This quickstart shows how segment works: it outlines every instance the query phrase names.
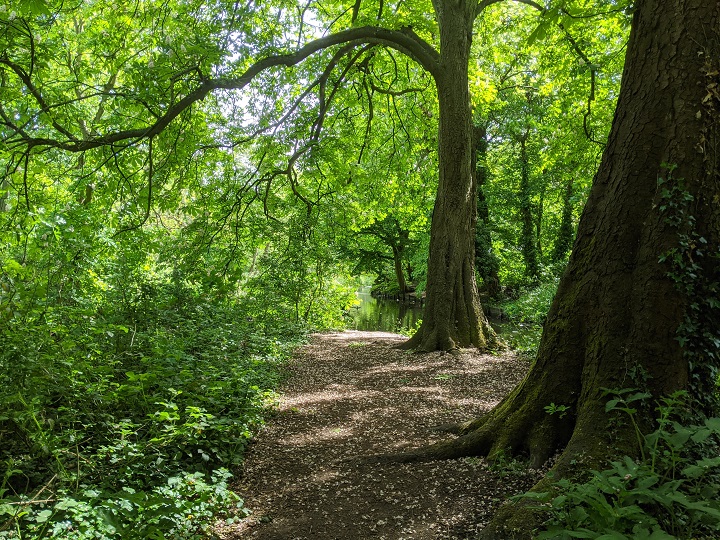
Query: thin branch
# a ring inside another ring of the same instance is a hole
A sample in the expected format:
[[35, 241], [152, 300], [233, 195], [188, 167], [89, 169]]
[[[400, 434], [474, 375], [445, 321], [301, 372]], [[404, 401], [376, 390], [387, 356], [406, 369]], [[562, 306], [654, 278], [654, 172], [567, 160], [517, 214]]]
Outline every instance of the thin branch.
[[[491, 5], [504, 1], [505, 0], [483, 0], [478, 3], [475, 13], [476, 17], [479, 16], [482, 11]], [[527, 5], [532, 7], [537, 10], [542, 11], [546, 10], [543, 6], [532, 0], [511, 0], [513, 1]]]
[[[590, 71], [590, 91], [587, 102], [587, 107], [583, 114], [583, 126], [584, 132], [588, 140], [602, 146], [606, 146], [604, 142], [595, 140], [589, 126], [589, 119], [592, 113], [592, 103], [595, 99], [595, 91], [596, 85], [597, 69], [565, 27], [562, 22], [558, 22], [558, 26], [574, 51], [586, 64]], [[543, 6], [532, 0], [511, 0], [513, 1], [527, 5], [545, 14], [546, 10]], [[486, 7], [504, 0], [483, 0], [477, 5], [476, 15], [479, 15]], [[562, 11], [567, 14], [565, 10]]]
[[390, 90], [381, 88], [372, 81], [370, 81], [370, 86], [372, 90], [378, 93], [396, 97], [412, 93], [421, 93], [427, 90], [427, 88], [412, 87], [401, 90], [395, 91]]
[[322, 130], [328, 109], [350, 70], [357, 62], [361, 56], [376, 45], [368, 44], [355, 54], [346, 65], [340, 75], [337, 82], [334, 84], [329, 96], [325, 97], [325, 88], [329, 78], [330, 72], [321, 81], [319, 97], [320, 103], [320, 109], [318, 113], [318, 117], [313, 125], [311, 132], [311, 140], [318, 141]]
[[592, 113], [592, 103], [595, 99], [596, 80], [597, 74], [597, 69], [595, 65], [580, 47], [576, 40], [571, 36], [562, 23], [559, 23], [558, 26], [563, 32], [567, 40], [570, 44], [572, 48], [588, 67], [590, 71], [590, 90], [587, 101], [587, 107], [583, 114], [583, 126], [584, 132], [588, 140], [604, 147], [606, 144], [601, 141], [594, 139], [592, 132], [589, 127], [589, 119]]
[[126, 232], [141, 228], [148, 220], [151, 212], [153, 195], [153, 176], [154, 172], [153, 161], [153, 138], [151, 136], [148, 142], [148, 193], [145, 213], [141, 221], [136, 224], [123, 228], [116, 232], [113, 236], [114, 238]]
[[28, 171], [30, 151], [29, 148], [24, 154], [23, 184], [24, 190], [24, 194], [26, 205], [27, 211], [30, 212], [31, 210], [29, 198], [28, 187]]
[[[37, 87], [33, 83], [30, 75], [23, 70], [21, 66], [13, 62], [6, 57], [0, 57], [0, 63], [9, 67], [23, 82], [41, 108], [40, 114], [49, 112], [50, 108]], [[77, 141], [77, 139], [72, 133], [62, 126], [51, 116], [51, 123], [56, 130], [72, 141]]]
[[352, 9], [352, 13], [351, 22], [353, 25], [357, 19], [358, 18], [362, 0], [356, 0], [354, 5]]
[[365, 133], [358, 157], [357, 162], [359, 164], [361, 163], [364, 152], [367, 147], [368, 142], [371, 131], [373, 119], [374, 119], [373, 93], [367, 84], [366, 78], [363, 78], [363, 84], [368, 100], [368, 112]]

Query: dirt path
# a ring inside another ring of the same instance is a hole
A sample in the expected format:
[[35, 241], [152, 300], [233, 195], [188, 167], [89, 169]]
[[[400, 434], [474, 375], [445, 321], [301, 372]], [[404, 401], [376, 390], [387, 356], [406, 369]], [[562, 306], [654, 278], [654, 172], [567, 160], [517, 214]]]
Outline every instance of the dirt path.
[[448, 436], [427, 430], [433, 426], [466, 420], [494, 406], [525, 374], [527, 364], [508, 355], [500, 356], [480, 355], [467, 350], [458, 355], [437, 353], [414, 355], [391, 348], [404, 338], [393, 334], [351, 331], [317, 336], [297, 353], [290, 366], [291, 374], [281, 390], [283, 395], [278, 412], [250, 448], [243, 475], [237, 488], [254, 514], [224, 531], [223, 537], [268, 540], [468, 539], [481, 529], [503, 499], [529, 487], [539, 477], [536, 471], [499, 472], [491, 470], [483, 460], [475, 458], [412, 464], [359, 464], [348, 458], [412, 449]]

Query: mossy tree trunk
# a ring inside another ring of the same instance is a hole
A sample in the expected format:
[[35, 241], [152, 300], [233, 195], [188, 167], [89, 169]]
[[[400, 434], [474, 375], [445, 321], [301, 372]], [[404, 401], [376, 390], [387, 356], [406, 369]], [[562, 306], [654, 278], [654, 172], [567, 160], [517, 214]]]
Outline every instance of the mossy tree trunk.
[[[668, 222], [658, 178], [668, 178], [667, 163], [676, 167], [671, 176], [684, 179], [684, 189], [691, 194], [694, 235], [705, 243], [693, 262], [708, 283], [720, 283], [717, 255], [720, 251], [720, 173], [718, 169], [720, 129], [720, 2], [704, 0], [639, 0], [636, 5], [619, 99], [608, 144], [581, 219], [570, 260], [547, 319], [536, 362], [525, 379], [493, 412], [464, 426], [459, 438], [418, 451], [407, 459], [491, 455], [501, 452], [527, 456], [535, 467], [560, 450], [560, 457], [554, 467], [556, 476], [566, 474], [574, 461], [598, 467], [615, 451], [633, 452], [631, 427], [609, 430], [602, 388], [634, 387], [633, 373], [646, 373], [648, 390], [656, 396], [691, 387], [690, 364], [676, 337], [691, 304], [668, 275], [670, 267], [659, 259], [678, 245], [678, 230]], [[483, 534], [485, 539], [531, 538], [527, 509], [520, 502], [503, 507]], [[564, 417], [547, 414], [543, 408], [552, 403], [570, 408]], [[720, 327], [718, 309], [713, 307], [709, 317]]]
[[495, 343], [495, 335], [480, 307], [475, 277], [474, 258], [474, 243], [476, 219], [476, 189], [472, 167], [472, 122], [469, 97], [468, 68], [473, 23], [476, 16], [477, 3], [469, 0], [433, 0], [440, 31], [440, 65], [435, 77], [439, 101], [439, 186], [431, 226], [430, 254], [428, 263], [427, 300], [422, 324], [418, 331], [403, 347], [428, 351], [445, 350], [471, 346], [484, 348]]
[[486, 291], [490, 298], [496, 298], [500, 295], [499, 261], [493, 250], [490, 228], [490, 215], [487, 201], [484, 190], [488, 179], [488, 171], [486, 162], [488, 146], [487, 127], [483, 124], [475, 124], [473, 128], [473, 158], [474, 162], [473, 169], [475, 176], [477, 195], [477, 220], [475, 236], [475, 263], [477, 271], [484, 283]]
[[535, 222], [532, 210], [531, 192], [529, 171], [530, 167], [527, 145], [529, 135], [529, 131], [525, 131], [518, 139], [520, 146], [520, 170], [521, 174], [519, 195], [520, 209], [520, 214], [522, 226], [521, 237], [521, 245], [525, 267], [525, 276], [531, 282], [536, 283], [539, 279], [540, 271], [538, 255], [538, 239], [539, 233], [536, 237]]

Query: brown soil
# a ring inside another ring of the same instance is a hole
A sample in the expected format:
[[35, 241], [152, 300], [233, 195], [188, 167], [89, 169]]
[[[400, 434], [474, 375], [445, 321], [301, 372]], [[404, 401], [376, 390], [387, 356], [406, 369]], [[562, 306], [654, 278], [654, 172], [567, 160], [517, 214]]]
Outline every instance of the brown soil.
[[490, 409], [522, 379], [528, 364], [509, 355], [483, 355], [467, 349], [457, 354], [432, 353], [419, 355], [393, 349], [404, 337], [388, 333], [350, 331], [314, 336], [311, 343], [299, 350], [290, 364], [277, 413], [251, 446], [237, 489], [253, 513], [248, 518], [222, 528], [221, 535], [224, 539], [242, 538], [264, 540], [472, 539], [505, 498], [529, 488], [542, 474], [516, 465], [493, 467], [479, 458], [404, 464], [368, 464], [357, 458], [411, 449], [447, 438], [447, 434], [432, 430], [433, 426], [464, 421]]

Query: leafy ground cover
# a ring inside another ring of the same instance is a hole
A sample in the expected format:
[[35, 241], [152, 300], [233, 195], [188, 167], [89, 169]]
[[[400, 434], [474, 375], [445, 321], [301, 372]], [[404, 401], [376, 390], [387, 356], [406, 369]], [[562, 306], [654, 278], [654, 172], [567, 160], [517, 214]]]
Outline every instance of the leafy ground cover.
[[687, 393], [679, 392], [656, 401], [657, 425], [651, 432], [644, 433], [636, 422], [638, 410], [651, 404], [651, 395], [632, 389], [607, 391], [611, 397], [606, 406], [609, 423], [626, 422], [632, 424], [637, 436], [637, 454], [633, 457], [626, 455], [609, 461], [603, 470], [593, 470], [579, 478], [565, 478], [557, 482], [554, 490], [541, 493], [528, 493], [523, 497], [535, 497], [546, 504], [541, 508], [547, 512], [546, 529], [538, 534], [538, 539], [560, 539], [585, 538], [615, 540], [644, 539], [654, 540], [703, 539], [717, 538], [720, 531], [720, 503], [717, 498], [720, 481], [720, 457], [718, 442], [720, 431], [720, 417], [706, 418], [698, 423], [698, 419], [687, 415]]
[[0, 481], [0, 538], [63, 538], [76, 540], [95, 538], [200, 538], [217, 515], [242, 506], [242, 499], [228, 487], [229, 468], [237, 465], [274, 396], [281, 364], [304, 335], [302, 327], [275, 319], [270, 322], [254, 316], [257, 310], [236, 300], [208, 299], [192, 288], [146, 283], [133, 303], [116, 306], [66, 306], [37, 309], [5, 321], [0, 336], [0, 458], [4, 471]]

